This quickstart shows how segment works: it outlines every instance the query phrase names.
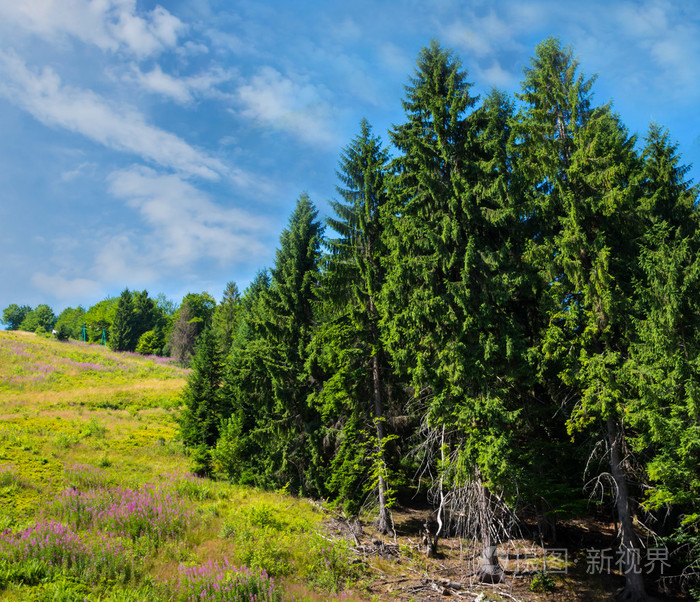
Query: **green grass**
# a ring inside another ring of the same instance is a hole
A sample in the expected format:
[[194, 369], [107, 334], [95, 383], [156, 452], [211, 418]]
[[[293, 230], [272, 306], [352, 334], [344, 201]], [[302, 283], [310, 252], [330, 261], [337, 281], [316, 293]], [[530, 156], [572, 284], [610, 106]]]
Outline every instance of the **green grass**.
[[[187, 599], [196, 590], [218, 600], [249, 599], [252, 593], [262, 600], [347, 599], [348, 590], [359, 576], [346, 543], [330, 538], [324, 528], [325, 514], [318, 506], [284, 493], [265, 492], [189, 476], [189, 461], [177, 438], [176, 417], [187, 371], [160, 359], [111, 352], [99, 346], [59, 342], [24, 333], [0, 331], [0, 598], [8, 600], [49, 600], [154, 601]], [[227, 583], [225, 593], [218, 584]]]

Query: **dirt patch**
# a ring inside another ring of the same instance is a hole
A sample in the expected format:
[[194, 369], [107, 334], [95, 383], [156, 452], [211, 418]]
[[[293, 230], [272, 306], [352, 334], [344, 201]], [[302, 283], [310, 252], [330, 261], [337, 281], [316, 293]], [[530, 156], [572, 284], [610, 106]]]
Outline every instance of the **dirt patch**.
[[[436, 601], [448, 598], [481, 602], [494, 601], [596, 602], [613, 599], [624, 583], [624, 577], [611, 566], [611, 572], [592, 573], [587, 549], [614, 548], [614, 524], [591, 519], [566, 522], [558, 526], [556, 543], [543, 548], [535, 542], [527, 539], [516, 539], [499, 546], [499, 561], [504, 571], [504, 582], [492, 585], [481, 583], [475, 577], [480, 550], [477, 542], [454, 537], [440, 538], [437, 557], [427, 559], [421, 533], [423, 526], [431, 517], [430, 509], [401, 508], [393, 512], [396, 536], [380, 535], [370, 523], [345, 520], [337, 516], [329, 521], [329, 530], [351, 542], [359, 561], [365, 565], [367, 576], [363, 587], [368, 600]], [[655, 585], [650, 581], [647, 588], [654, 600], [691, 600], [681, 595], [655, 592]], [[530, 591], [533, 581], [541, 580], [545, 566], [549, 591]]]

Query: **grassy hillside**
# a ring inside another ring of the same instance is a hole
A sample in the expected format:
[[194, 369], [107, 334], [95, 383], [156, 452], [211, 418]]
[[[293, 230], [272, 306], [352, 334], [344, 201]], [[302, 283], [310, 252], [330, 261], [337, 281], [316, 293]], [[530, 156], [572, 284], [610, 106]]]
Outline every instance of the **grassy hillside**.
[[0, 577], [0, 598], [10, 600], [184, 600], [195, 599], [218, 600], [244, 600], [327, 599], [342, 591], [355, 574], [346, 543], [330, 541], [323, 525], [324, 514], [315, 504], [280, 493], [267, 493], [199, 479], [188, 474], [188, 460], [177, 442], [176, 412], [187, 372], [165, 360], [112, 352], [105, 348], [74, 343], [61, 343], [26, 333], [0, 332]]

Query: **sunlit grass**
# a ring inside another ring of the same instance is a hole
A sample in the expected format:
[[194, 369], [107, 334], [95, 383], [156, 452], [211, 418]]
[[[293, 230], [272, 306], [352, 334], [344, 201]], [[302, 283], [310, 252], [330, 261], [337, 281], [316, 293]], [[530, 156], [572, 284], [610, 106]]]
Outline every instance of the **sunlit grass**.
[[[102, 375], [102, 379], [127, 375], [137, 375], [141, 377], [153, 374], [159, 377], [179, 378], [188, 371], [174, 364], [170, 358], [143, 355], [126, 352], [114, 352], [103, 346], [86, 344], [74, 341], [62, 342], [28, 333], [16, 332], [4, 332], [0, 342], [0, 357], [5, 359], [0, 363], [3, 367], [1, 375], [21, 373], [35, 376], [34, 381], [42, 380], [42, 376], [68, 373], [74, 375], [87, 374]], [[72, 380], [66, 384], [71, 385]]]
[[[283, 493], [265, 492], [189, 475], [189, 459], [177, 438], [176, 418], [187, 371], [160, 359], [114, 353], [102, 347], [59, 342], [24, 333], [0, 332], [0, 598], [10, 600], [46, 600], [157, 601], [187, 599], [204, 591], [221, 600], [249, 599], [251, 594], [261, 600], [322, 600], [347, 599], [344, 588], [358, 576], [347, 545], [328, 539], [323, 526], [325, 516], [318, 506]], [[228, 590], [216, 589], [216, 582], [225, 583]]]

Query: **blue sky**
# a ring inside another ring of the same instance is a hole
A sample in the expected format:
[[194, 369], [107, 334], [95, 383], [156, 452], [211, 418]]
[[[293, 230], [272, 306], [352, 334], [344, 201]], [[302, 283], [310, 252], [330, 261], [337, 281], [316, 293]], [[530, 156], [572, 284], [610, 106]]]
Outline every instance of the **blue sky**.
[[207, 291], [219, 299], [226, 282], [234, 280], [243, 290], [259, 268], [271, 265], [279, 236], [299, 195], [306, 190], [325, 217], [328, 199], [334, 198], [339, 152], [357, 133], [364, 116], [383, 139], [392, 123], [402, 122], [401, 97], [420, 49], [434, 37], [459, 55], [478, 93], [496, 87], [516, 93], [536, 43], [552, 34], [573, 47], [585, 75], [599, 74], [594, 89], [596, 103], [611, 100], [630, 130], [643, 136], [652, 119], [670, 130], [686, 163], [697, 163], [690, 176], [700, 181], [700, 11], [694, 1], [561, 2], [412, 0], [388, 2], [184, 0], [0, 0], [0, 305], [49, 303], [57, 312], [67, 306], [90, 305], [127, 287], [166, 295], [177, 302], [185, 293]]

